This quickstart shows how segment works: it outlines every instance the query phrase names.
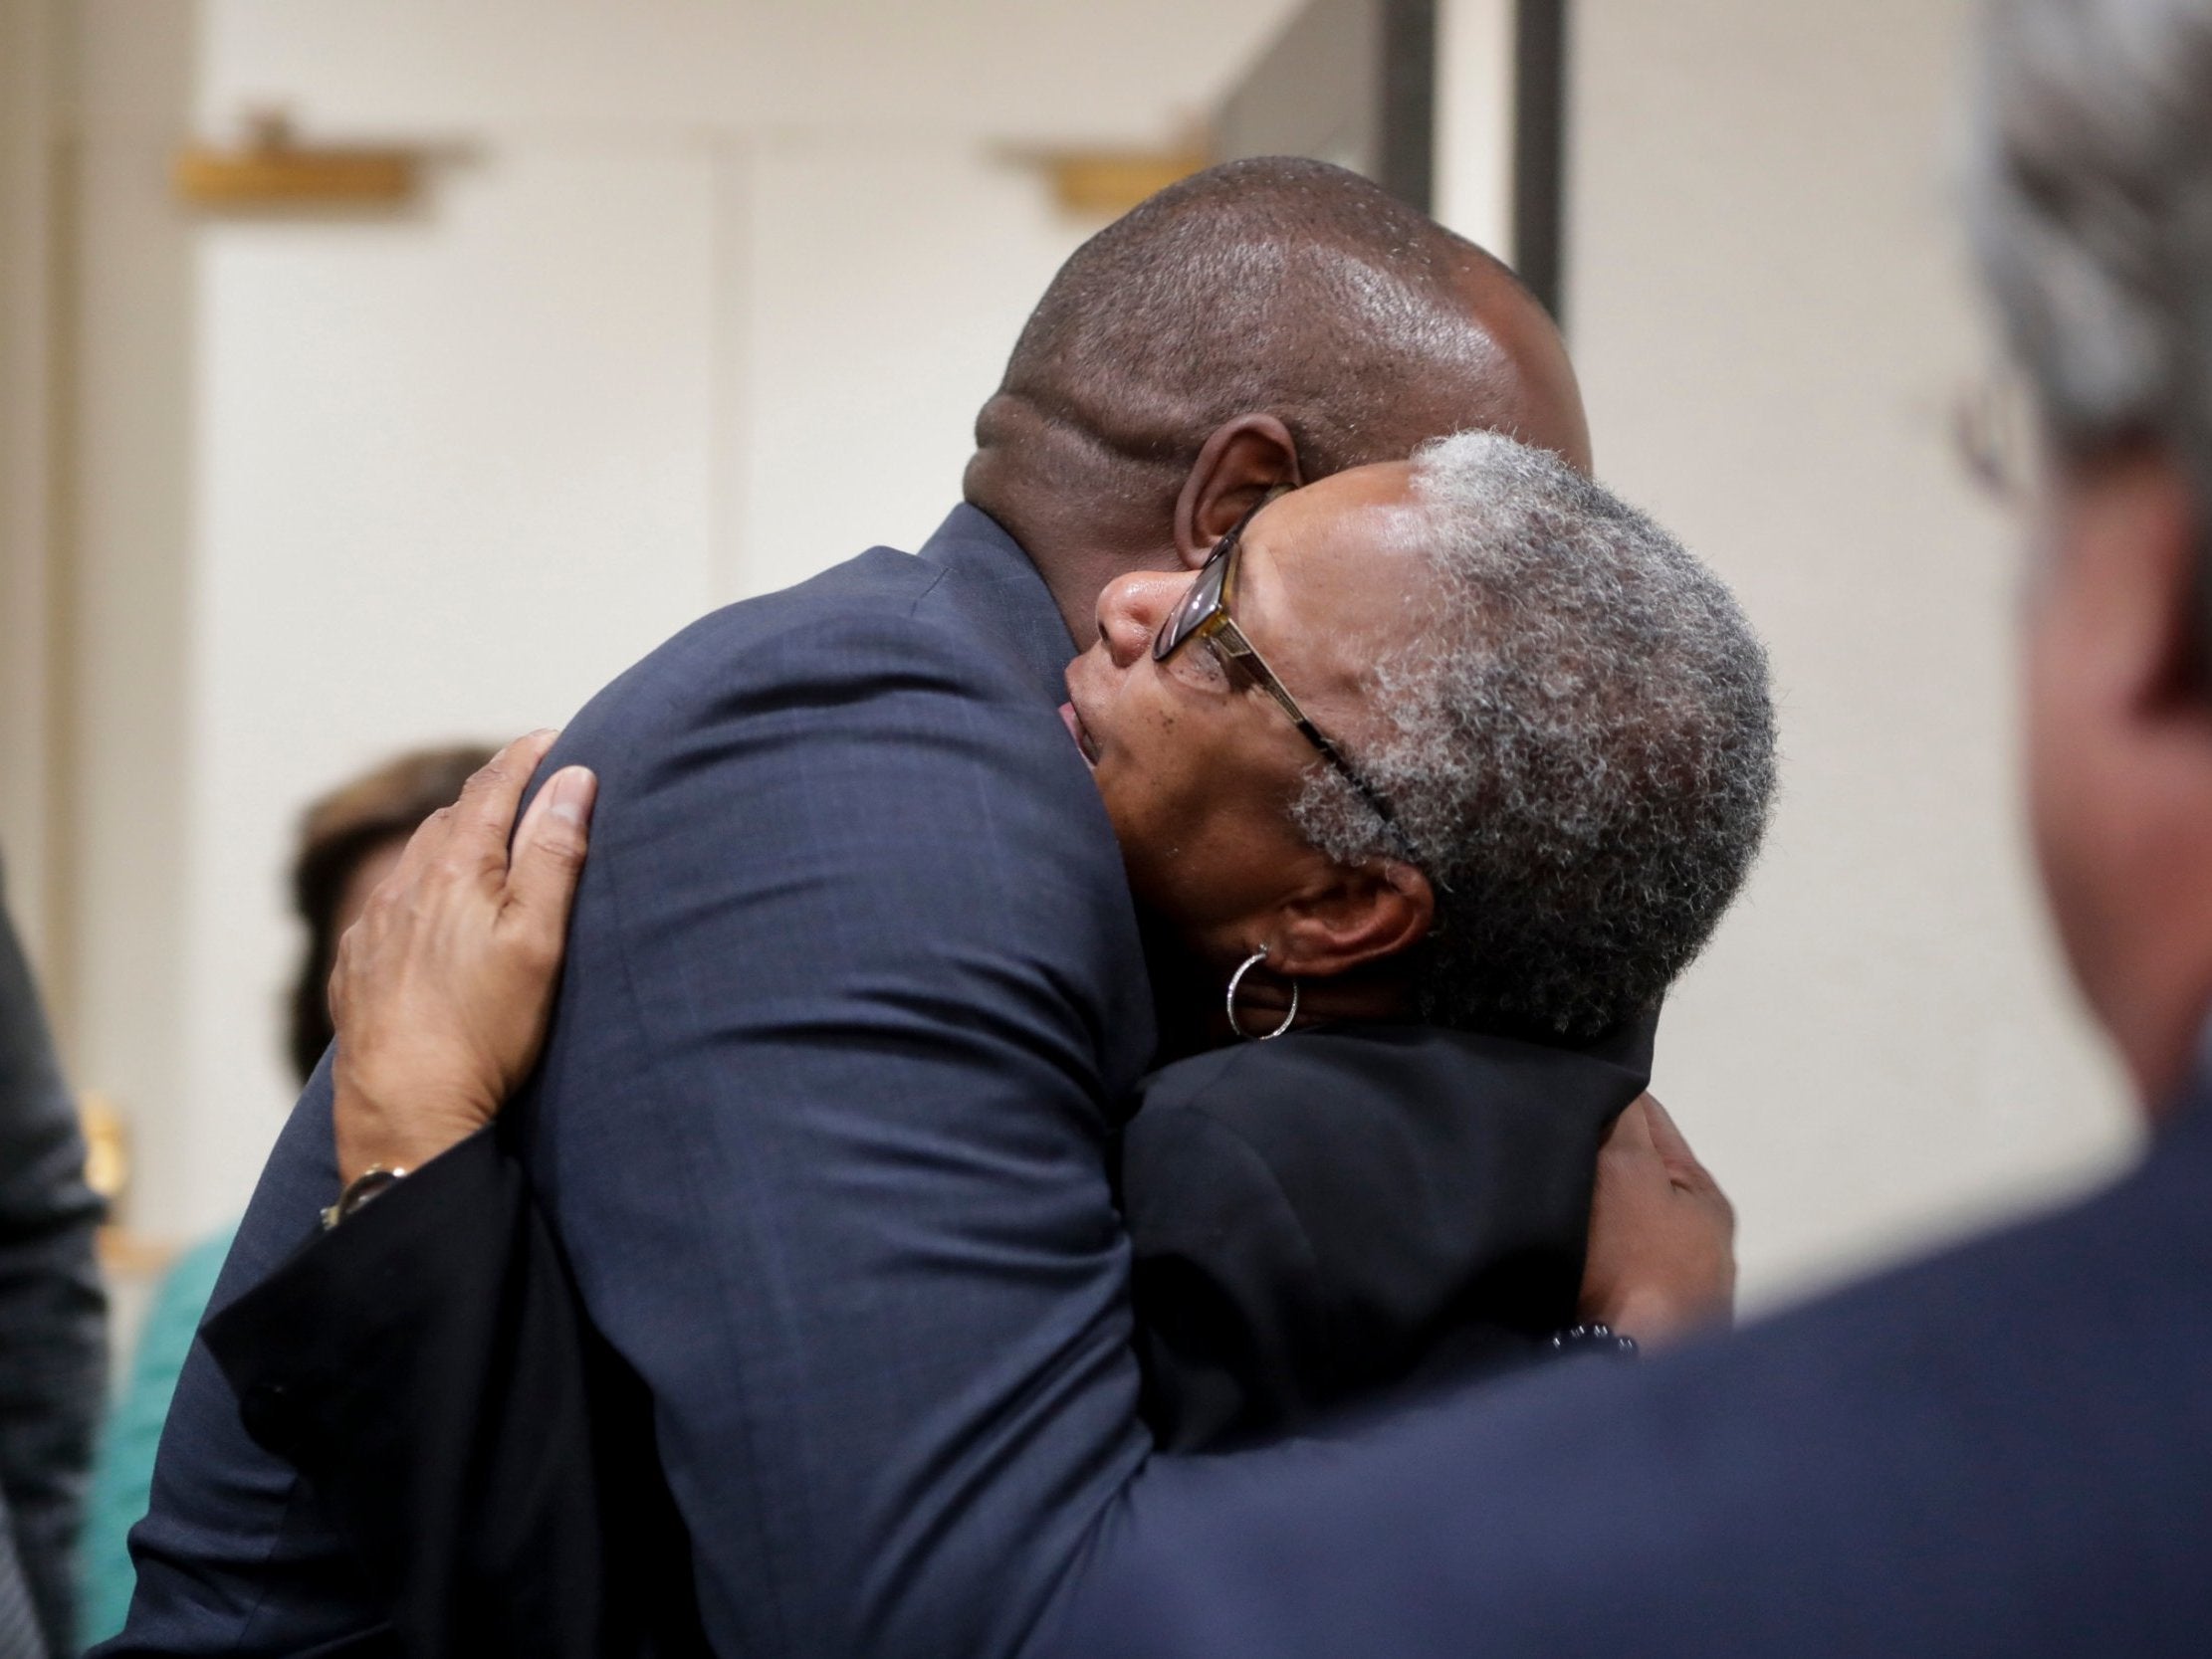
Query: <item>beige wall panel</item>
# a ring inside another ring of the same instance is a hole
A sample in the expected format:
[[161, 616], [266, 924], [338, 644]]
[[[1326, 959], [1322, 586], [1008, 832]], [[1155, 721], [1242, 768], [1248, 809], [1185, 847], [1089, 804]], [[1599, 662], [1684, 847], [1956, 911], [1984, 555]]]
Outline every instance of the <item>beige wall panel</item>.
[[80, 75], [70, 128], [72, 210], [67, 478], [65, 689], [66, 788], [67, 1027], [74, 1082], [115, 1100], [134, 1130], [144, 1211], [157, 1215], [190, 1206], [186, 1181], [196, 1127], [183, 1110], [188, 913], [198, 845], [189, 803], [205, 713], [189, 650], [196, 591], [191, 539], [195, 479], [196, 285], [191, 223], [167, 195], [165, 155], [188, 105], [197, 6], [93, 0], [77, 12]]
[[2026, 1202], [2118, 1154], [2129, 1139], [2118, 1086], [2055, 969], [2020, 826], [2010, 625], [2021, 556], [2016, 529], [1965, 484], [1948, 444], [1950, 408], [1987, 361], [1946, 189], [1947, 127], [1967, 0], [1870, 0], [1847, 8], [1736, 0], [1584, 0], [1573, 26], [1567, 305], [1605, 479], [1666, 521], [1732, 581], [1771, 647], [1783, 722], [1784, 789], [1767, 856], [1732, 919], [1673, 1000], [1656, 1082], [1738, 1197], [1747, 1287], [1770, 1298]]
[[397, 222], [220, 225], [201, 236], [199, 581], [192, 664], [201, 699], [191, 797], [198, 849], [191, 885], [186, 1110], [194, 1122], [187, 1188], [207, 1221], [239, 1201], [293, 1092], [279, 1061], [279, 1011], [296, 944], [280, 882], [301, 802], [394, 750], [428, 742], [503, 737], [564, 720], [605, 681], [712, 604], [710, 523], [712, 165], [700, 149], [643, 144], [630, 153], [510, 146], [444, 178], [419, 218]]
[[1028, 170], [996, 162], [962, 140], [899, 144], [851, 140], [765, 145], [754, 162], [747, 308], [746, 591], [774, 590], [877, 542], [914, 548], [958, 502], [978, 409], [995, 387], [1020, 324], [1060, 263], [1094, 226], [1060, 216]]

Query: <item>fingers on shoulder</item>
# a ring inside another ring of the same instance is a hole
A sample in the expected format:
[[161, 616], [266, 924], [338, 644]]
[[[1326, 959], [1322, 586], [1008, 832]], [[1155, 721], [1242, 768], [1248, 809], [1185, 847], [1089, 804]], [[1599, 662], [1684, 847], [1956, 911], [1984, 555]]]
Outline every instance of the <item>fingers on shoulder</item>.
[[503, 876], [508, 868], [508, 846], [524, 791], [557, 733], [549, 727], [511, 742], [468, 778], [457, 801], [431, 812], [411, 837], [398, 874], [402, 886], [416, 888], [443, 883], [470, 883]]
[[517, 837], [508, 887], [508, 920], [515, 945], [525, 962], [542, 969], [556, 964], [561, 952], [566, 921], [588, 850], [588, 825], [596, 790], [595, 775], [581, 766], [568, 766], [550, 778], [529, 810]]
[[559, 735], [557, 728], [537, 729], [508, 743], [467, 780], [448, 820], [448, 834], [456, 839], [466, 838], [473, 847], [491, 842], [503, 847], [515, 824], [517, 808], [533, 774]]

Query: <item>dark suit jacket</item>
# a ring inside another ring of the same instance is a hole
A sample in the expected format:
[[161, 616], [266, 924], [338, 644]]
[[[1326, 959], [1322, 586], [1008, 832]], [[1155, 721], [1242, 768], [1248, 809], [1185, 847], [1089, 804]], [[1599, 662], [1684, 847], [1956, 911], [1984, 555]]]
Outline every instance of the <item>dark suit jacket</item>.
[[73, 1098], [63, 1083], [31, 976], [4, 910], [0, 907], [0, 1653], [72, 1652], [74, 1554], [95, 1434], [105, 1395], [105, 1302], [94, 1247], [103, 1205], [85, 1181], [85, 1150]]
[[488, 1130], [440, 1156], [208, 1320], [203, 1335], [237, 1393], [243, 1421], [257, 1442], [304, 1474], [317, 1506], [346, 1541], [388, 1633], [365, 1651], [426, 1659], [576, 1659], [642, 1652], [666, 1656], [705, 1652], [687, 1574], [688, 1539], [653, 1472], [652, 1445], [626, 1439], [636, 1405], [620, 1367], [611, 1367], [577, 1307], [572, 1278], [517, 1162]]
[[1461, 1656], [1776, 1655], [1778, 1659], [2204, 1655], [2212, 1640], [2212, 1079], [2201, 1078], [2182, 1116], [2159, 1134], [2140, 1169], [2089, 1200], [1878, 1279], [1714, 1345], [1642, 1366], [1491, 1389], [1263, 1466], [1214, 1458], [1202, 1481], [1157, 1463], [1106, 1529], [1061, 1623], [1039, 1649], [1070, 1659], [1318, 1659], [1321, 1655]]
[[[1110, 1111], [1135, 1085], [1153, 1050], [1150, 994], [1117, 848], [1092, 783], [1055, 714], [1071, 643], [1046, 588], [1019, 548], [985, 514], [961, 508], [916, 557], [878, 548], [810, 582], [709, 616], [625, 675], [573, 720], [547, 764], [589, 762], [602, 779], [560, 1002], [540, 1074], [504, 1121], [592, 1326], [635, 1378], [665, 1483], [691, 1540], [701, 1617], [718, 1652], [766, 1655], [1007, 1653], [1031, 1630], [1090, 1529], [1146, 1455], [1128, 1328], [1126, 1245], [1104, 1169]], [[134, 1552], [140, 1577], [129, 1623], [109, 1654], [298, 1655], [376, 1651], [382, 1620], [341, 1537], [285, 1461], [255, 1444], [203, 1344], [182, 1373]], [[333, 1192], [328, 1077], [316, 1079], [273, 1152], [214, 1300], [226, 1306], [292, 1254]]]
[[1146, 1417], [1162, 1449], [1205, 1450], [1304, 1429], [1332, 1408], [1391, 1387], [1500, 1370], [1534, 1357], [1549, 1335], [1573, 1322], [1581, 1280], [1596, 1152], [1608, 1127], [1648, 1083], [1652, 1030], [1649, 1021], [1591, 1052], [1419, 1027], [1362, 1027], [1299, 1032], [1265, 1044], [1241, 1044], [1170, 1065], [1150, 1079], [1121, 1150], [1123, 1203], [1131, 1235]]
[[[1183, 1062], [1155, 1074], [1129, 1134], [1128, 1192], [1141, 1315], [1170, 1322], [1146, 1340], [1153, 1404], [1182, 1444], [1300, 1420], [1351, 1391], [1526, 1350], [1531, 1338], [1572, 1318], [1595, 1153], [1607, 1124], [1643, 1087], [1649, 1032], [1630, 1037], [1622, 1060], [1413, 1027], [1302, 1034]], [[439, 1158], [212, 1318], [206, 1334], [258, 1442], [296, 1465], [349, 1540], [411, 1659], [697, 1651], [688, 1586], [667, 1580], [664, 1564], [684, 1557], [683, 1532], [617, 1439], [628, 1405], [590, 1352], [565, 1266], [515, 1162], [484, 1133]]]

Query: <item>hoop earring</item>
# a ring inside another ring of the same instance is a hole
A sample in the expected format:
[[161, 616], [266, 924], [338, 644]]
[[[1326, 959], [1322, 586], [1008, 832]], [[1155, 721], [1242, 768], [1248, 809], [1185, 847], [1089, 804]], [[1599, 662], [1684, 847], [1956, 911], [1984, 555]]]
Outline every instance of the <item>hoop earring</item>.
[[1246, 1041], [1264, 1041], [1279, 1037], [1288, 1031], [1297, 1017], [1299, 1001], [1299, 988], [1296, 979], [1288, 980], [1292, 993], [1289, 1010], [1273, 1030], [1256, 1035], [1244, 1029], [1237, 1018], [1236, 1001], [1241, 983], [1248, 971], [1266, 958], [1267, 950], [1262, 945], [1243, 961], [1228, 980], [1225, 1001], [1225, 1011], [1228, 1024], [1235, 1035]]

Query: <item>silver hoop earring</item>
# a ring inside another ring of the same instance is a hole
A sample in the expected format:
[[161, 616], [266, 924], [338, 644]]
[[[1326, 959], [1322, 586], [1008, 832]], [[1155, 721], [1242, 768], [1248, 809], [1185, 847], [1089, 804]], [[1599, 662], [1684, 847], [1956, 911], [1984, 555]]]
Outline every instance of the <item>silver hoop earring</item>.
[[1299, 1001], [1299, 988], [1295, 978], [1289, 981], [1292, 994], [1289, 1009], [1275, 1029], [1256, 1036], [1243, 1028], [1237, 1017], [1236, 1000], [1241, 983], [1248, 971], [1266, 957], [1268, 950], [1263, 946], [1256, 950], [1239, 965], [1228, 981], [1225, 1000], [1225, 1013], [1232, 1032], [1245, 1041], [1264, 1041], [1279, 1037], [1289, 1030], [1297, 1017]]

